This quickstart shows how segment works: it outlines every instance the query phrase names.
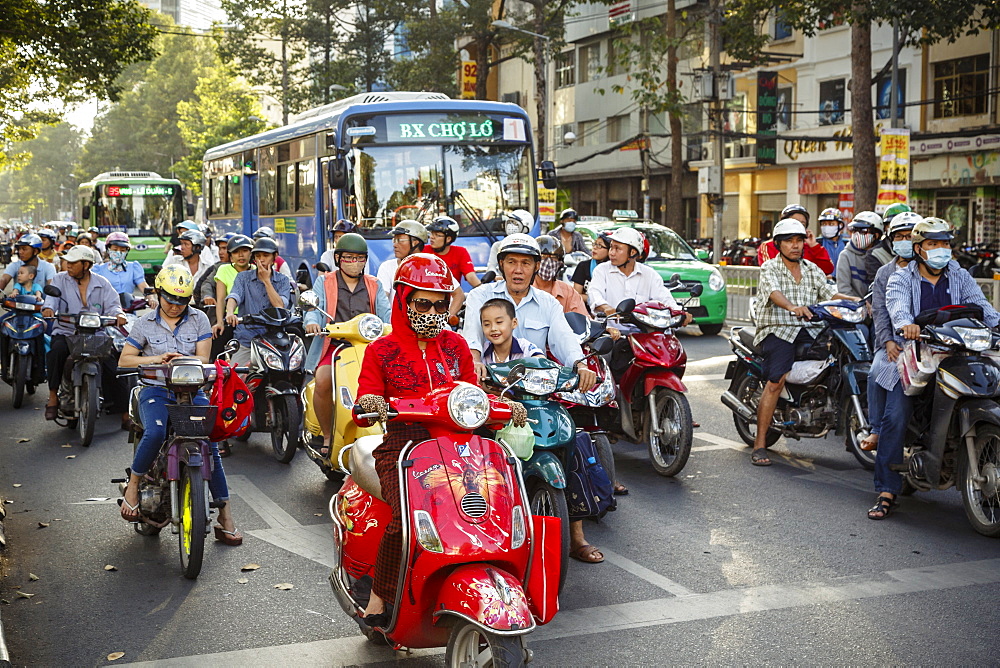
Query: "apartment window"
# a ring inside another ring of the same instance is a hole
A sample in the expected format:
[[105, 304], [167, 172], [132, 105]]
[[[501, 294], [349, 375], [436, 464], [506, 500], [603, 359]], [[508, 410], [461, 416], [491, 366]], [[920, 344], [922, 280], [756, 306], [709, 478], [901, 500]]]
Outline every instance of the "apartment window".
[[615, 143], [627, 140], [631, 135], [631, 119], [629, 115], [621, 115], [619, 116], [609, 117], [607, 121], [607, 138], [608, 142]]
[[583, 146], [594, 146], [601, 142], [599, 140], [598, 122], [596, 119], [591, 121], [581, 121], [579, 125], [578, 142]]
[[579, 66], [579, 74], [580, 84], [598, 79], [600, 75], [601, 59], [601, 45], [599, 41], [595, 43], [580, 47]]
[[793, 31], [792, 26], [784, 21], [781, 15], [775, 17], [774, 23], [773, 38], [775, 41], [786, 39], [792, 37]]
[[556, 87], [561, 88], [575, 85], [575, 51], [566, 51], [556, 55], [555, 61]]
[[608, 54], [607, 59], [608, 63], [607, 68], [609, 76], [617, 76], [627, 73], [627, 63], [621, 62], [622, 56], [628, 59], [630, 36], [622, 36], [616, 37], [612, 36], [608, 41]]
[[846, 86], [844, 79], [837, 79], [819, 83], [820, 112], [818, 121], [820, 125], [836, 125], [844, 123], [845, 96]]
[[989, 55], [982, 55], [939, 62], [934, 64], [934, 118], [944, 118], [984, 114], [987, 110], [987, 94], [989, 74]]

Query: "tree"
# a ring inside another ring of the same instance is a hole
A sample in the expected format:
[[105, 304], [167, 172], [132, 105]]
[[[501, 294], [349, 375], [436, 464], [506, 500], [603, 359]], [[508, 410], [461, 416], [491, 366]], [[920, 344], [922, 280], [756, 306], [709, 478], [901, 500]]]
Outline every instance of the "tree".
[[207, 75], [198, 80], [193, 99], [180, 101], [177, 105], [179, 131], [188, 153], [186, 157], [174, 165], [177, 177], [186, 183], [196, 195], [201, 193], [202, 159], [208, 148], [267, 130], [267, 123], [261, 118], [262, 114], [259, 102], [245, 82], [234, 75], [232, 69], [220, 63], [207, 70]]
[[871, 70], [871, 25], [897, 21], [902, 35], [901, 46], [925, 45], [940, 41], [953, 42], [962, 36], [1000, 27], [1000, 3], [982, 3], [975, 0], [940, 0], [934, 3], [923, 0], [801, 0], [778, 3], [767, 0], [728, 0], [723, 30], [727, 53], [732, 57], [755, 65], [764, 62], [763, 53], [771, 39], [763, 28], [771, 15], [778, 15], [783, 22], [801, 31], [807, 36], [814, 36], [831, 17], [841, 18], [851, 24], [851, 73], [854, 197], [856, 210], [874, 209], [877, 194], [878, 172], [875, 157], [874, 122], [870, 90], [876, 79]]
[[[408, 17], [418, 17], [424, 2], [417, 0], [373, 0], [359, 3], [350, 1], [350, 12], [343, 12], [346, 17], [343, 23], [344, 38], [339, 47], [339, 64], [342, 72], [351, 76], [351, 82], [359, 90], [371, 92], [387, 85], [393, 65], [393, 56], [388, 47], [399, 39], [400, 28]], [[442, 39], [439, 31], [437, 39]]]
[[0, 168], [12, 156], [12, 143], [33, 139], [42, 124], [57, 122], [59, 116], [51, 107], [54, 100], [73, 102], [92, 96], [114, 100], [122, 90], [115, 81], [123, 68], [131, 63], [151, 58], [154, 54], [153, 41], [156, 30], [149, 23], [150, 12], [134, 0], [1, 0], [0, 10], [3, 20], [0, 32], [0, 141]]
[[457, 12], [451, 11], [438, 12], [436, 0], [427, 0], [419, 10], [407, 18], [400, 32], [400, 46], [388, 72], [388, 83], [393, 89], [400, 90], [437, 92], [452, 96], [458, 92], [457, 74], [460, 63], [458, 51], [455, 47], [455, 38], [461, 31], [461, 21]]
[[123, 169], [156, 171], [162, 175], [170, 173], [173, 165], [189, 153], [178, 127], [178, 102], [194, 99], [199, 78], [207, 75], [207, 70], [217, 62], [209, 41], [178, 28], [171, 28], [171, 34], [162, 34], [157, 41], [162, 54], [151, 62], [139, 82], [105, 113], [97, 118], [90, 138], [86, 143], [75, 174], [83, 181], [102, 172]]
[[35, 222], [59, 219], [59, 211], [73, 210], [76, 197], [76, 188], [80, 181], [73, 176], [72, 168], [82, 146], [82, 136], [79, 130], [64, 121], [54, 125], [43, 126], [35, 138], [16, 145], [13, 150], [30, 156], [20, 169], [9, 169], [4, 175], [3, 184], [0, 188], [0, 198], [5, 216], [11, 218], [30, 219]]

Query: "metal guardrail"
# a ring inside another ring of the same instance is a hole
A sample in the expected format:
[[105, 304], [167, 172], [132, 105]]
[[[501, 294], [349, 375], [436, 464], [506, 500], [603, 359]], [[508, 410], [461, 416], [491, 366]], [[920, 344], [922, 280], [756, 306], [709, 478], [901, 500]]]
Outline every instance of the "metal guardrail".
[[[749, 313], [751, 297], [756, 297], [760, 268], [755, 266], [726, 266], [718, 267], [726, 281], [727, 299], [727, 319], [742, 322], [752, 322]], [[989, 278], [977, 278], [976, 281], [986, 297], [996, 309], [1000, 311], [1000, 281]]]

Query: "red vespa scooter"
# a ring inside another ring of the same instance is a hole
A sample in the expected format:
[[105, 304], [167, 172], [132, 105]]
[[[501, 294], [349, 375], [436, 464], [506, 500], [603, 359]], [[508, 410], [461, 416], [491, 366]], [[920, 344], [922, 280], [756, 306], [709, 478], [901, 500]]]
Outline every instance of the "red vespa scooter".
[[[497, 665], [521, 666], [532, 658], [522, 639], [538, 625], [548, 623], [557, 612], [560, 571], [561, 529], [559, 518], [531, 516], [518, 459], [497, 442], [471, 433], [485, 424], [497, 429], [510, 419], [510, 409], [477, 386], [459, 381], [433, 390], [426, 397], [390, 400], [389, 418], [424, 424], [432, 438], [408, 445], [401, 453], [399, 471], [403, 524], [403, 562], [390, 622], [386, 628], [372, 629], [360, 621], [369, 598], [379, 543], [392, 512], [383, 500], [372, 454], [382, 436], [364, 436], [349, 448], [349, 476], [331, 501], [336, 563], [328, 579], [339, 602], [370, 640], [384, 640], [397, 649], [446, 646], [447, 666]], [[354, 417], [359, 423], [378, 416], [363, 413]], [[513, 371], [507, 382], [517, 382]]]
[[[624, 436], [637, 443], [645, 440], [654, 470], [662, 476], [674, 476], [685, 467], [692, 445], [693, 421], [682, 378], [686, 368], [686, 352], [674, 332], [684, 322], [684, 312], [658, 302], [648, 302], [637, 305], [631, 298], [619, 304], [615, 316], [619, 322], [615, 325], [628, 340], [634, 357], [619, 381], [617, 395], [621, 418], [621, 429]], [[700, 294], [699, 286], [694, 286], [690, 295]]]

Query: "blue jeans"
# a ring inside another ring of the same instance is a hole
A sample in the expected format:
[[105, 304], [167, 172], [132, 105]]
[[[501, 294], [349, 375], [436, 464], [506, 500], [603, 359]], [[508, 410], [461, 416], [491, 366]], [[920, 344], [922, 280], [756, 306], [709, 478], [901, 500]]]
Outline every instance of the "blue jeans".
[[[153, 464], [166, 438], [168, 419], [167, 405], [175, 402], [175, 395], [167, 389], [160, 387], [143, 387], [139, 394], [139, 417], [143, 426], [143, 432], [135, 452], [131, 470], [137, 475], [145, 475]], [[228, 487], [217, 443], [211, 443], [213, 463], [212, 475], [208, 485], [214, 501], [227, 501], [229, 497]], [[208, 397], [200, 390], [193, 398], [193, 404], [204, 406], [209, 404]]]
[[912, 415], [914, 398], [904, 394], [901, 383], [896, 383], [895, 387], [887, 393], [884, 414], [876, 457], [874, 479], [876, 492], [883, 493], [899, 494], [902, 488], [902, 476], [889, 468], [893, 465], [897, 465], [903, 462], [904, 443], [909, 421]]
[[868, 420], [870, 427], [870, 433], [876, 435], [880, 435], [887, 395], [887, 391], [875, 381], [875, 374], [870, 373], [867, 382]]

